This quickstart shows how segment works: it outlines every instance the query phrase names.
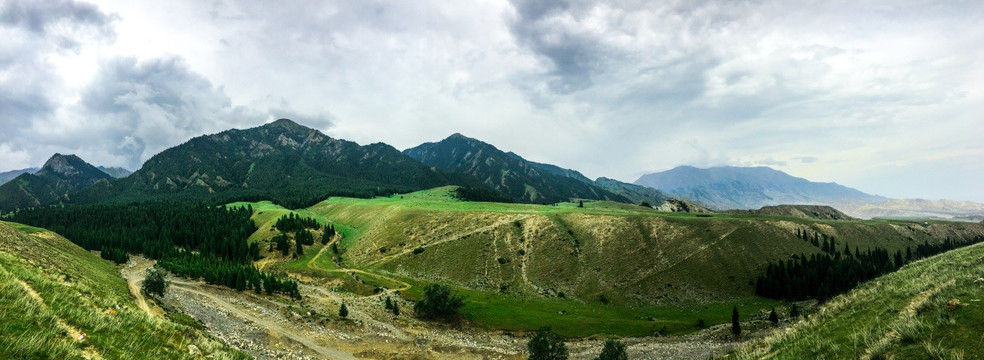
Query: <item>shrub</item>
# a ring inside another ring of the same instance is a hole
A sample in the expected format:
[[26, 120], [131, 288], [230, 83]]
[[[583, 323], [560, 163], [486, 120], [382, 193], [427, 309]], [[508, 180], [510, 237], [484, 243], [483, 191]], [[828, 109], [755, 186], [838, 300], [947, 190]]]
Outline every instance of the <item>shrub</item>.
[[417, 317], [428, 320], [433, 320], [442, 319], [449, 322], [463, 304], [463, 298], [452, 292], [450, 288], [446, 286], [438, 284], [431, 284], [424, 288], [423, 298], [414, 305], [414, 311]]
[[426, 250], [422, 247], [418, 247], [413, 250], [413, 254], [417, 255], [418, 254], [422, 253]]
[[561, 338], [556, 334], [552, 332], [550, 326], [546, 326], [539, 329], [535, 335], [530, 340], [527, 345], [530, 360], [564, 360], [568, 358], [568, 354], [566, 346]]
[[608, 339], [605, 343], [601, 353], [595, 360], [628, 360], [628, 356], [626, 350], [626, 346], [618, 340]]
[[159, 268], [155, 267], [147, 269], [146, 273], [147, 273], [146, 277], [142, 284], [142, 292], [148, 295], [155, 295], [159, 297], [163, 297], [169, 284], [168, 280], [166, 278], [167, 272]]

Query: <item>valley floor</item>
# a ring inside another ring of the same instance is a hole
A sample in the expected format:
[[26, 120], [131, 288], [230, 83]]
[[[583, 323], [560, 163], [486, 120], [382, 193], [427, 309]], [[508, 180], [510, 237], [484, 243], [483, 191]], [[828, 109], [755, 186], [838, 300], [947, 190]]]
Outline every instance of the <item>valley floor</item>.
[[[251, 292], [238, 292], [200, 282], [171, 278], [171, 285], [162, 303], [165, 307], [188, 315], [202, 323], [206, 330], [233, 346], [259, 359], [439, 359], [444, 358], [467, 359], [525, 359], [527, 337], [517, 334], [476, 329], [465, 324], [453, 326], [421, 322], [412, 317], [412, 303], [401, 301], [400, 306], [406, 313], [394, 316], [383, 308], [384, 294], [372, 296], [360, 296], [352, 293], [331, 291], [312, 283], [302, 284], [303, 300], [298, 302], [275, 296], [258, 295]], [[624, 338], [630, 358], [703, 359], [735, 349], [743, 343], [730, 340], [725, 326], [717, 326], [691, 335], [672, 337]], [[598, 355], [604, 339], [583, 339], [566, 343], [573, 359], [591, 359]], [[153, 265], [152, 261], [135, 256], [122, 272], [130, 283], [137, 283], [144, 270]], [[336, 315], [342, 301], [349, 308], [348, 319], [341, 319]], [[761, 332], [748, 338], [762, 337]]]

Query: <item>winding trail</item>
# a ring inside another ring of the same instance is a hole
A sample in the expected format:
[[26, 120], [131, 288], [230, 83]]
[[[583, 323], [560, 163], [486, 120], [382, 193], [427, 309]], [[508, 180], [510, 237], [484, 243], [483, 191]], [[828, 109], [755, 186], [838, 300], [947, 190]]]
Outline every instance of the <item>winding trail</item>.
[[314, 264], [330, 247], [331, 244], [338, 240], [334, 240], [321, 248], [317, 254], [307, 263], [307, 267], [314, 270], [329, 272], [356, 273], [371, 277], [380, 278], [395, 283], [400, 284], [400, 288], [388, 290], [392, 292], [404, 291], [411, 288], [412, 285], [404, 281], [387, 276], [371, 272], [365, 271], [360, 269], [348, 268], [326, 269], [315, 266]]
[[152, 317], [157, 318], [164, 318], [163, 310], [155, 306], [150, 306], [141, 290], [141, 284], [146, 276], [146, 270], [154, 266], [157, 262], [140, 256], [131, 256], [131, 259], [121, 271], [121, 275], [126, 279], [129, 290], [134, 297], [138, 307]]

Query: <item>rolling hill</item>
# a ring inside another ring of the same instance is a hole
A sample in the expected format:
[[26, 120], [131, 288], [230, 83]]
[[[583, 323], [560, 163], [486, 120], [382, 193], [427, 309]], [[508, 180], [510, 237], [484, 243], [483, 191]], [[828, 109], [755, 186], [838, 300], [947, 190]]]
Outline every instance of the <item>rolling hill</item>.
[[729, 213], [740, 214], [752, 214], [767, 215], [784, 216], [823, 220], [857, 220], [830, 206], [816, 205], [776, 205], [774, 206], [766, 206], [756, 210], [730, 210]]
[[862, 249], [881, 247], [893, 252], [927, 242], [936, 243], [948, 238], [963, 239], [984, 235], [984, 227], [979, 224], [870, 221], [830, 221], [780, 216], [665, 213], [632, 205], [601, 201], [586, 203], [583, 209], [570, 202], [554, 206], [460, 202], [437, 193], [453, 191], [446, 187], [397, 197], [369, 199], [331, 198], [307, 210], [348, 228], [344, 242], [345, 259], [355, 266], [422, 280], [446, 282], [477, 290], [550, 298], [561, 295], [595, 303], [602, 297], [613, 303], [641, 305], [708, 302], [754, 297], [753, 280], [760, 275], [769, 261], [786, 260], [792, 255], [820, 253], [819, 248], [796, 238], [797, 230], [837, 237], [838, 243]]
[[24, 173], [7, 183], [0, 185], [0, 210], [7, 211], [70, 200], [70, 194], [101, 181], [112, 177], [74, 155], [55, 154], [44, 165], [40, 170], [33, 174]]
[[886, 199], [834, 183], [819, 183], [791, 176], [785, 173], [766, 167], [716, 167], [703, 169], [687, 166], [681, 166], [667, 171], [643, 175], [634, 183], [658, 189], [664, 192], [680, 196], [716, 210], [735, 209], [757, 209], [764, 206], [786, 204], [832, 205], [857, 202], [877, 202]]
[[[116, 266], [77, 246], [55, 233], [14, 223], [0, 222], [0, 300], [0, 334], [0, 357], [7, 359], [21, 358], [42, 359], [110, 359], [139, 357], [163, 359], [197, 358], [189, 354], [189, 346], [195, 346], [203, 356], [228, 359], [244, 359], [248, 357], [202, 332], [194, 322], [181, 324], [170, 318], [152, 317], [138, 308]], [[75, 339], [82, 333], [87, 335], [83, 342]]]
[[353, 142], [331, 138], [316, 130], [299, 125], [288, 119], [281, 119], [272, 123], [244, 130], [230, 130], [211, 135], [200, 136], [157, 154], [130, 176], [93, 186], [78, 196], [87, 202], [113, 197], [167, 196], [181, 198], [269, 199], [291, 206], [313, 203], [331, 195], [344, 195], [366, 197], [396, 192], [409, 191], [451, 184], [468, 184], [457, 177], [434, 170], [386, 144], [378, 143], [361, 146]]
[[984, 310], [981, 300], [984, 296], [984, 262], [981, 258], [983, 243], [945, 253], [906, 265], [898, 271], [870, 281], [846, 294], [836, 297], [821, 307], [818, 314], [797, 322], [787, 329], [755, 342], [732, 356], [741, 359], [814, 359], [821, 358], [836, 359], [853, 358], [886, 359], [984, 359], [980, 345], [984, 322], [980, 315]]
[[588, 179], [576, 171], [563, 169], [553, 165], [530, 162], [513, 153], [506, 153], [487, 143], [458, 134], [454, 134], [441, 141], [434, 143], [425, 143], [413, 148], [408, 149], [403, 152], [427, 165], [449, 173], [464, 174], [518, 202], [546, 204], [568, 201], [575, 199], [610, 200], [628, 202], [625, 197], [615, 194], [596, 186]]

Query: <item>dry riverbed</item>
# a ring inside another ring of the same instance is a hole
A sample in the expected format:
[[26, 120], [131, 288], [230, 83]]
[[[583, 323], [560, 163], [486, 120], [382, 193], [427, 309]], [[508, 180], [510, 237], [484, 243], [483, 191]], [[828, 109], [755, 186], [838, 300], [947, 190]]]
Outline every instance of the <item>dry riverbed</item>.
[[[402, 314], [396, 317], [383, 307], [386, 294], [366, 297], [342, 292], [334, 292], [315, 284], [302, 284], [301, 289], [304, 299], [297, 301], [278, 296], [259, 295], [252, 292], [238, 292], [200, 282], [171, 278], [172, 284], [163, 300], [167, 308], [182, 312], [202, 323], [209, 332], [235, 347], [260, 359], [525, 359], [527, 337], [505, 332], [492, 332], [470, 328], [466, 325], [451, 326], [421, 322], [412, 317], [412, 302], [398, 301]], [[630, 359], [704, 359], [740, 345], [727, 339], [725, 327], [719, 326], [697, 334], [679, 337], [621, 339], [628, 347]], [[593, 359], [601, 349], [603, 340], [585, 339], [567, 343], [572, 359]], [[153, 262], [138, 258], [122, 273], [136, 286], [145, 268], [151, 266]], [[350, 312], [347, 319], [338, 317], [338, 309], [343, 301]], [[398, 296], [390, 294], [391, 300], [399, 300]]]

